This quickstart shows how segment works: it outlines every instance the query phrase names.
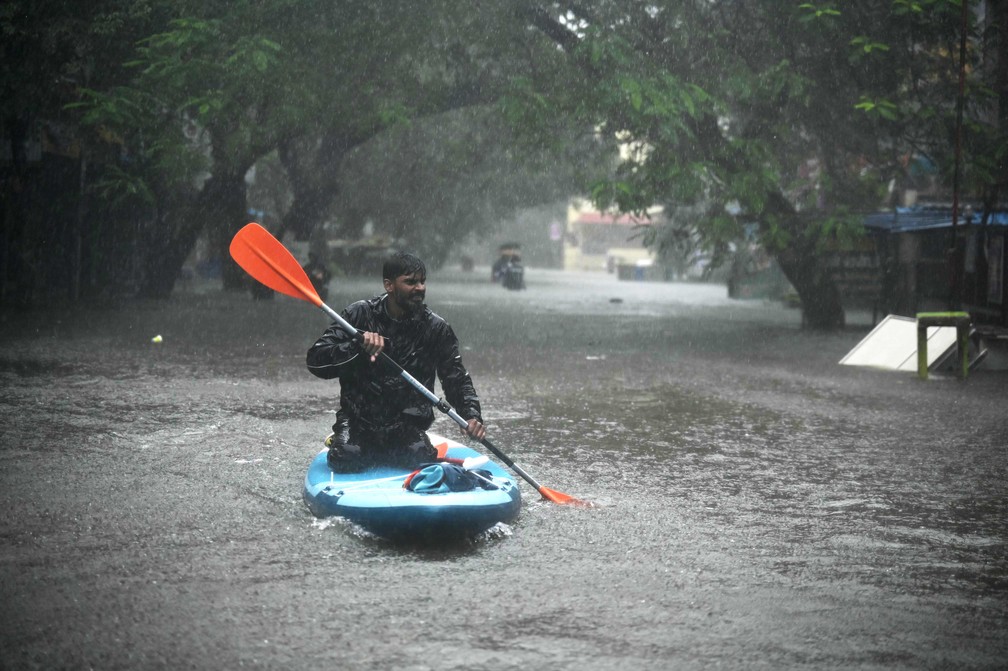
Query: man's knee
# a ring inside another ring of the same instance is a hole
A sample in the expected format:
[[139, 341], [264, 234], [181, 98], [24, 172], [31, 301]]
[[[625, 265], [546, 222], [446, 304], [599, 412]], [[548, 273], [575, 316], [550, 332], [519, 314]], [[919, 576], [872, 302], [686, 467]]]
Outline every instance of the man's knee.
[[360, 446], [349, 441], [346, 434], [335, 433], [329, 442], [329, 448], [327, 456], [327, 463], [334, 472], [349, 472], [360, 470], [364, 465], [363, 452]]
[[421, 434], [422, 435], [407, 443], [402, 449], [403, 456], [411, 460], [419, 462], [436, 460], [437, 456], [437, 450], [433, 446], [425, 432]]

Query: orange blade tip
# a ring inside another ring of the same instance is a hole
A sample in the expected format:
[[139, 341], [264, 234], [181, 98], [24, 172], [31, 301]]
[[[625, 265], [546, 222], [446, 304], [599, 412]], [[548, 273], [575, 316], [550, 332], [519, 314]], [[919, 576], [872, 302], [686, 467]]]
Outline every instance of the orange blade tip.
[[594, 504], [554, 490], [544, 487], [540, 487], [539, 492], [544, 498], [554, 503], [587, 507], [594, 507]]

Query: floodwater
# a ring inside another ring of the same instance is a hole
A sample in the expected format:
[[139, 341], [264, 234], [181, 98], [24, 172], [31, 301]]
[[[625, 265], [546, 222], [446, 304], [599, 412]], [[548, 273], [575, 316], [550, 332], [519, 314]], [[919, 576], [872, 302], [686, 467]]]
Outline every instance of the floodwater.
[[[527, 291], [509, 292], [486, 282], [487, 273], [442, 272], [429, 278], [428, 302], [454, 325], [483, 403], [491, 439], [545, 486], [595, 502], [587, 509], [541, 502], [523, 482], [524, 512], [515, 524], [452, 547], [392, 545], [343, 522], [314, 520], [301, 501], [302, 474], [333, 420], [337, 384], [314, 379], [304, 369], [304, 352], [326, 326], [325, 314], [286, 296], [263, 302], [192, 285], [165, 303], [134, 302], [3, 316], [0, 326], [0, 503], [6, 511], [0, 522], [0, 668], [659, 669], [874, 669], [1005, 668], [1008, 663], [1008, 402], [1008, 371], [980, 369], [964, 381], [839, 366], [836, 362], [867, 333], [868, 322], [831, 335], [801, 332], [798, 312], [770, 303], [730, 301], [718, 285], [623, 283], [606, 274], [566, 274], [530, 269]], [[337, 308], [380, 289], [378, 280], [334, 280], [329, 303]], [[457, 432], [448, 419], [438, 419], [436, 431]]]

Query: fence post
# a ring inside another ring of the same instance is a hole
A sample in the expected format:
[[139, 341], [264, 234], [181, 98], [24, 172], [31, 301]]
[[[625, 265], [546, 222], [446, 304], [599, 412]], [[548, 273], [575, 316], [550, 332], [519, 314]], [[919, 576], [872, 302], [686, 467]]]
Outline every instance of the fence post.
[[956, 327], [956, 344], [959, 363], [958, 376], [962, 379], [967, 378], [969, 367], [969, 333], [971, 321], [968, 312], [929, 312], [927, 313], [917, 313], [917, 351], [918, 377], [923, 380], [928, 379], [927, 333], [928, 327], [951, 326]]

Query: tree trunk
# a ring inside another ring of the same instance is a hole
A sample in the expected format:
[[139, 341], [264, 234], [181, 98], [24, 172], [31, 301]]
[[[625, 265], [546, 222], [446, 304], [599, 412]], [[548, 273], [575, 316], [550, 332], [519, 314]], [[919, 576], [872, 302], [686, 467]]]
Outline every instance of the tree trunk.
[[374, 133], [362, 132], [354, 133], [330, 128], [322, 137], [318, 147], [308, 151], [296, 141], [282, 143], [279, 152], [280, 160], [286, 170], [292, 187], [293, 201], [282, 222], [279, 232], [290, 231], [300, 240], [308, 239], [316, 226], [325, 219], [328, 212], [340, 190], [339, 171], [344, 156], [352, 149], [370, 138]]
[[79, 162], [77, 203], [75, 213], [74, 227], [71, 238], [69, 292], [70, 301], [76, 301], [80, 299], [82, 291], [83, 257], [83, 230], [85, 226], [86, 216], [87, 173], [88, 167], [87, 154], [86, 150], [82, 150]]
[[30, 308], [36, 287], [31, 270], [25, 260], [27, 256], [25, 233], [29, 226], [28, 215], [30, 208], [30, 196], [27, 185], [26, 154], [26, 140], [29, 130], [27, 122], [16, 117], [4, 118], [8, 128], [9, 152], [13, 159], [12, 169], [1, 184], [4, 190], [0, 197], [0, 223], [3, 227], [0, 254], [0, 305], [9, 305], [21, 309]]
[[166, 299], [171, 295], [180, 272], [181, 268], [198, 237], [199, 232], [195, 230], [191, 233], [175, 237], [157, 251], [150, 250], [146, 256], [145, 275], [138, 291], [138, 296], [143, 298]]
[[839, 290], [832, 276], [823, 262], [824, 260], [810, 249], [802, 249], [803, 245], [794, 245], [776, 254], [776, 258], [783, 272], [797, 292], [802, 304], [803, 327], [819, 330], [832, 330], [843, 328], [845, 324], [845, 315]]
[[815, 237], [806, 234], [809, 223], [780, 192], [771, 192], [767, 202], [767, 215], [772, 214], [789, 234], [790, 240], [785, 249], [775, 251], [775, 257], [783, 272], [799, 295], [802, 307], [803, 327], [818, 330], [833, 330], [843, 328], [845, 324], [845, 314], [839, 290], [825, 260], [817, 251]]
[[243, 271], [230, 260], [228, 249], [232, 237], [246, 221], [246, 188], [243, 172], [215, 174], [207, 181], [191, 207], [174, 209], [168, 214], [160, 217], [153, 234], [145, 246], [145, 274], [138, 292], [141, 297], [161, 299], [169, 297], [186, 260], [204, 231], [208, 233], [211, 253], [220, 258], [224, 289], [245, 289], [247, 284]]
[[239, 170], [233, 173], [215, 174], [205, 186], [200, 198], [202, 216], [209, 239], [209, 247], [221, 259], [222, 277], [224, 289], [233, 291], [244, 290], [248, 287], [248, 278], [244, 271], [231, 260], [229, 247], [235, 233], [248, 222], [247, 205], [247, 187], [244, 177], [246, 170]]
[[176, 211], [171, 214], [158, 217], [151, 235], [144, 246], [144, 273], [139, 286], [137, 294], [140, 298], [165, 299], [171, 295], [183, 264], [194, 246], [202, 230], [202, 222], [195, 221], [183, 211]]
[[[992, 2], [987, 6], [992, 15], [991, 21], [996, 35], [996, 54], [994, 58], [994, 66], [996, 74], [995, 87], [997, 98], [997, 129], [1002, 138], [1008, 131], [1008, 2]], [[1002, 161], [999, 169], [995, 174], [995, 184], [992, 189], [992, 199], [996, 204], [1000, 199], [999, 194], [1008, 188], [1008, 161]]]

